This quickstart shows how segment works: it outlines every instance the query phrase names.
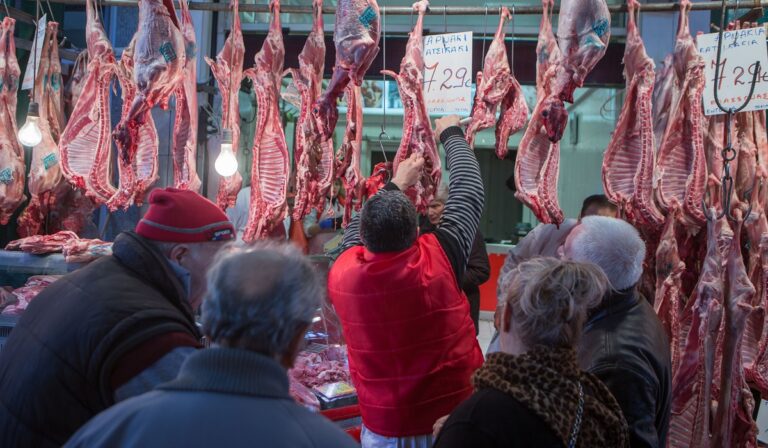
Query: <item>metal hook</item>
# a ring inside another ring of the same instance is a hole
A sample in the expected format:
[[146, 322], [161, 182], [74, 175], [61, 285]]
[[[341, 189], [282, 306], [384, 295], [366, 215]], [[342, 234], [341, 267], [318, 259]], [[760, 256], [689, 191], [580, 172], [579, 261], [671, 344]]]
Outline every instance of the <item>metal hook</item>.
[[388, 139], [390, 138], [384, 129], [382, 129], [382, 131], [379, 135], [378, 144], [379, 142], [380, 148], [380, 149], [384, 158], [384, 160], [387, 164], [389, 162], [387, 156], [386, 157], [386, 152], [383, 145], [383, 139], [386, 137]]
[[511, 27], [512, 31], [511, 33], [510, 56], [510, 65], [514, 73], [514, 60], [515, 38], [515, 6], [513, 3], [511, 6]]
[[744, 215], [745, 219], [750, 216], [753, 208], [752, 195], [757, 187], [758, 189], [762, 187], [762, 181], [763, 183], [762, 177], [758, 182], [758, 176], [756, 175], [753, 179], [752, 186], [748, 190], [744, 192], [743, 201], [749, 204], [749, 205]]
[[448, 32], [447, 25], [447, 5], [444, 5], [444, 33], [446, 33]]
[[6, 16], [10, 17], [10, 14], [9, 9], [7, 5], [6, 0], [3, 0], [3, 4], [6, 14]]
[[486, 2], [485, 9], [485, 19], [483, 35], [482, 46], [482, 56], [481, 65], [484, 64], [486, 47], [487, 31], [488, 31], [487, 26], [488, 28], [488, 14], [489, 10]]
[[737, 108], [726, 109], [721, 103], [718, 94], [718, 85], [720, 82], [720, 67], [722, 59], [722, 43], [725, 24], [725, 20], [727, 12], [727, 0], [722, 0], [720, 27], [718, 31], [718, 46], [716, 58], [715, 73], [714, 97], [716, 104], [721, 111], [726, 112], [730, 111], [733, 114], [737, 113], [744, 109], [749, 103], [753, 96], [758, 74], [760, 71], [760, 63], [758, 60], [755, 64], [755, 68], [748, 96], [744, 103]]

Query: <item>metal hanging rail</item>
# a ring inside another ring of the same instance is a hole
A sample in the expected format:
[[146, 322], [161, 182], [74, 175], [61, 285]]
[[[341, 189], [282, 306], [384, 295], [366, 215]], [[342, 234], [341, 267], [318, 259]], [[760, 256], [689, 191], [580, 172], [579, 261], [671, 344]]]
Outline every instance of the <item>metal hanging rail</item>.
[[[512, 7], [512, 3], [499, 6], [449, 6], [445, 7], [437, 6], [430, 8], [427, 15], [458, 15], [462, 16], [473, 15], [498, 15], [502, 6]], [[639, 12], [674, 12], [679, 11], [680, 7], [679, 3], [659, 3], [655, 4], [643, 4], [638, 6]], [[207, 11], [229, 11], [228, 2], [216, 3], [190, 2], [189, 9]], [[768, 1], [757, 0], [753, 2], [746, 0], [742, 2], [730, 2], [726, 5], [726, 9], [742, 9], [768, 7]], [[395, 15], [412, 15], [412, 8], [407, 6], [380, 6], [381, 13], [388, 16]], [[296, 14], [313, 14], [312, 6], [285, 5], [280, 7], [281, 13]], [[515, 15], [540, 15], [543, 11], [542, 6], [524, 5], [515, 5]], [[718, 10], [722, 9], [722, 3], [718, 1], [697, 2], [691, 5], [691, 10]], [[241, 4], [239, 6], [239, 12], [269, 13], [270, 9], [268, 5]], [[136, 0], [100, 0], [99, 4], [103, 6], [112, 6], [135, 7], [139, 4]], [[52, 0], [50, 2], [68, 5], [85, 5], [85, 0]], [[608, 5], [608, 9], [612, 13], [628, 12], [627, 5], [621, 5]], [[330, 7], [323, 7], [323, 14], [333, 15], [336, 13], [336, 8]], [[559, 7], [554, 7], [554, 13], [559, 13]]]

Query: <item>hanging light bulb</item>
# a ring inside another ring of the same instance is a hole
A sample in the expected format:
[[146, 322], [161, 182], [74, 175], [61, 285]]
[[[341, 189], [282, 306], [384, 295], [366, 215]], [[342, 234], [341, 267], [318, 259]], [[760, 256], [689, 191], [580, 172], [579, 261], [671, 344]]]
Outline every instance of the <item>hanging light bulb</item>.
[[39, 144], [42, 140], [42, 133], [38, 125], [39, 119], [39, 107], [37, 103], [33, 101], [29, 105], [28, 113], [25, 124], [18, 130], [18, 139], [21, 144], [28, 147], [33, 147]]
[[238, 169], [238, 162], [233, 152], [232, 139], [232, 131], [229, 129], [224, 129], [222, 133], [222, 140], [220, 153], [215, 162], [215, 169], [219, 175], [227, 177], [234, 175]]

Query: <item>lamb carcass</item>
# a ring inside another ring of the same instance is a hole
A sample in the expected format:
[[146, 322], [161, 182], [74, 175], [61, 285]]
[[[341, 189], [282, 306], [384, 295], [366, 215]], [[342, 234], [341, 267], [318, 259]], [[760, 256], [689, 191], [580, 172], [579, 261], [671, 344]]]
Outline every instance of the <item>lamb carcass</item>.
[[636, 0], [629, 0], [628, 9], [627, 38], [623, 62], [625, 66], [624, 74], [627, 84], [625, 100], [617, 125], [605, 153], [602, 168], [602, 176], [604, 189], [609, 199], [623, 210], [628, 220], [637, 226], [661, 227], [664, 219], [654, 202], [652, 180], [655, 157], [655, 148], [653, 131], [652, 98], [655, 75], [653, 60], [647, 55], [638, 29], [635, 22], [635, 11], [639, 4]]
[[704, 61], [698, 53], [688, 27], [688, 14], [691, 4], [689, 0], [683, 0], [680, 5], [681, 10], [673, 62], [675, 75], [679, 81], [679, 90], [673, 102], [668, 123], [661, 142], [657, 159], [656, 176], [656, 198], [661, 208], [666, 212], [675, 201], [682, 206], [684, 220], [688, 226], [697, 227], [706, 221], [701, 207], [706, 181], [706, 163], [703, 145], [703, 110], [701, 104], [704, 85]]
[[314, 21], [313, 28], [299, 57], [299, 69], [289, 69], [293, 79], [292, 87], [298, 92], [300, 102], [297, 106], [300, 112], [296, 124], [294, 151], [296, 182], [296, 195], [293, 211], [293, 218], [301, 221], [313, 208], [320, 212], [324, 209], [326, 195], [332, 184], [334, 172], [334, 165], [332, 139], [324, 138], [312, 115], [312, 108], [320, 94], [325, 61], [325, 45], [322, 12], [323, 0], [313, 0]]
[[63, 83], [61, 61], [59, 54], [59, 44], [57, 36], [60, 25], [56, 22], [48, 22], [47, 27], [50, 31], [47, 38], [50, 40], [49, 53], [46, 72], [44, 76], [43, 82], [47, 91], [45, 95], [40, 98], [46, 103], [40, 103], [40, 110], [41, 114], [45, 114], [48, 122], [53, 139], [57, 144], [65, 126], [65, 122], [63, 103]]
[[[561, 53], [552, 30], [551, 11], [554, 5], [554, 0], [542, 0], [543, 12], [536, 51], [537, 56], [536, 75], [537, 103], [527, 128], [520, 143], [516, 159], [514, 176], [516, 188], [515, 196], [532, 210], [537, 219], [544, 223], [562, 223], [563, 215], [557, 203], [557, 178], [559, 174], [559, 139], [549, 134], [546, 122], [559, 118], [549, 116], [554, 112], [558, 114], [560, 120], [568, 119], [564, 107], [561, 111], [550, 110], [548, 98], [552, 95], [554, 79], [560, 69]], [[545, 181], [545, 176], [550, 176]]]
[[[142, 124], [152, 121], [151, 110], [157, 103], [166, 109], [172, 92], [183, 82], [184, 68], [186, 64], [185, 40], [180, 28], [173, 3], [169, 0], [140, 0], [139, 5], [139, 17], [138, 30], [129, 48], [131, 60], [123, 65], [130, 70], [133, 86], [122, 85], [129, 97], [123, 99], [126, 103], [121, 120], [113, 134], [118, 147], [118, 164], [120, 176], [120, 188], [107, 204], [111, 210], [129, 206], [133, 202], [140, 203], [145, 190], [156, 176], [157, 140], [151, 136], [141, 136], [149, 129]], [[154, 169], [148, 160], [154, 160]]]
[[[510, 66], [507, 54], [505, 40], [505, 23], [512, 17], [507, 7], [502, 7], [499, 24], [495, 35], [486, 55], [482, 72], [477, 73], [477, 87], [472, 116], [472, 121], [467, 129], [466, 136], [468, 143], [472, 148], [476, 132], [491, 127], [496, 123], [496, 154], [501, 159], [505, 158], [508, 150], [507, 145], [509, 136], [515, 133], [524, 127], [528, 114], [528, 109], [521, 87], [513, 75]], [[496, 112], [501, 104], [499, 120], [496, 120]]]
[[326, 90], [316, 103], [313, 111], [313, 115], [322, 134], [326, 139], [331, 138], [338, 119], [337, 100], [341, 97], [350, 81], [356, 86], [360, 86], [364, 76], [379, 51], [380, 30], [379, 19], [379, 8], [376, 0], [339, 0], [336, 11], [334, 37], [336, 56], [333, 74]]
[[346, 94], [347, 110], [347, 122], [344, 136], [337, 155], [335, 171], [341, 180], [345, 190], [345, 208], [342, 226], [346, 227], [350, 223], [352, 211], [359, 211], [362, 205], [365, 181], [360, 171], [361, 153], [363, 134], [362, 122], [363, 118], [362, 103], [362, 96], [360, 92], [360, 87], [353, 85], [348, 85]]
[[653, 119], [654, 139], [657, 149], [660, 144], [669, 119], [669, 115], [673, 99], [677, 89], [677, 78], [673, 66], [673, 54], [669, 53], [665, 58], [659, 71], [656, 76], [653, 94]]
[[111, 118], [109, 100], [111, 84], [116, 72], [116, 62], [114, 52], [101, 23], [94, 2], [89, 0], [86, 4], [87, 21], [86, 32], [88, 68], [82, 86], [82, 93], [78, 98], [69, 122], [64, 130], [59, 146], [62, 160], [61, 166], [63, 174], [72, 185], [84, 190], [88, 197], [99, 203], [106, 203], [116, 191], [109, 179], [111, 156]]
[[252, 154], [251, 193], [249, 216], [243, 239], [249, 242], [267, 236], [275, 226], [281, 223], [286, 213], [286, 198], [289, 175], [289, 156], [279, 109], [279, 101], [285, 51], [283, 41], [280, 18], [280, 0], [271, 0], [272, 20], [268, 34], [261, 49], [255, 57], [255, 66], [245, 71], [245, 75], [251, 79], [258, 103], [258, 109]]
[[176, 88], [174, 92], [176, 102], [171, 154], [172, 153], [175, 187], [181, 189], [187, 189], [197, 192], [202, 184], [196, 170], [197, 139], [198, 123], [197, 72], [195, 29], [186, 0], [179, 0], [181, 20], [181, 29], [185, 44], [185, 63], [182, 84]]
[[[689, 331], [681, 334], [685, 344], [677, 370], [673, 372], [671, 416], [667, 443], [672, 448], [686, 448], [691, 447], [708, 448], [711, 443], [712, 386], [714, 375], [717, 335], [721, 324], [724, 299], [723, 257], [717, 239], [725, 237], [729, 239], [733, 237], [725, 217], [708, 222], [707, 252], [694, 296], [689, 300], [693, 301], [691, 325]], [[710, 214], [716, 217], [716, 208], [711, 208]]]
[[678, 241], [676, 237], [677, 224], [680, 218], [680, 210], [676, 208], [670, 211], [666, 218], [666, 221], [656, 253], [655, 267], [656, 271], [656, 294], [654, 302], [654, 308], [666, 332], [670, 342], [670, 349], [672, 360], [672, 371], [675, 372], [679, 359], [679, 344], [682, 303], [683, 299], [682, 286], [682, 276], [687, 266], [681, 259], [678, 249]]
[[[233, 20], [232, 29], [215, 61], [205, 58], [218, 85], [221, 96], [222, 106], [222, 126], [232, 132], [232, 150], [236, 153], [239, 148], [240, 136], [240, 129], [239, 94], [243, 71], [243, 64], [245, 51], [238, 7], [238, 0], [230, 0]], [[238, 170], [232, 176], [220, 178], [217, 196], [217, 204], [224, 210], [235, 206], [236, 198], [242, 186], [242, 176]]]
[[30, 202], [17, 220], [18, 225], [17, 232], [20, 236], [25, 237], [36, 235], [47, 230], [43, 225], [46, 220], [60, 188], [70, 188], [63, 178], [60, 165], [60, 154], [53, 134], [52, 125], [49, 119], [58, 115], [54, 108], [61, 103], [50, 97], [60, 96], [60, 62], [52, 62], [53, 57], [58, 58], [58, 45], [56, 37], [58, 26], [57, 22], [48, 22], [40, 57], [39, 67], [35, 80], [35, 94], [33, 99], [39, 106], [39, 126], [42, 136], [41, 142], [33, 148], [31, 165], [28, 178], [28, 187], [30, 194]]
[[17, 93], [21, 71], [16, 58], [14, 36], [15, 20], [9, 17], [5, 17], [0, 25], [0, 225], [6, 225], [15, 211], [26, 199], [24, 192], [25, 182], [25, 157], [24, 150], [17, 139], [16, 132], [17, 128], [16, 115]]
[[381, 72], [397, 79], [398, 88], [404, 109], [404, 118], [403, 133], [399, 147], [393, 162], [393, 169], [396, 174], [401, 162], [415, 153], [424, 156], [424, 164], [420, 180], [404, 192], [411, 198], [420, 214], [425, 212], [441, 181], [441, 164], [434, 135], [426, 108], [423, 89], [424, 60], [423, 55], [423, 19], [429, 5], [429, 0], [421, 0], [413, 4], [414, 10], [418, 12], [418, 18], [415, 26], [409, 37], [406, 48], [406, 53], [401, 63], [399, 74], [385, 70]]

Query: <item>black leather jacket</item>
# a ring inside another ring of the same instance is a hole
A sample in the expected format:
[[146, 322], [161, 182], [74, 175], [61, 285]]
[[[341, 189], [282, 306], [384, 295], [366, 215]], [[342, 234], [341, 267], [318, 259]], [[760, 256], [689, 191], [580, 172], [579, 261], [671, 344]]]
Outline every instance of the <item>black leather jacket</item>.
[[631, 447], [664, 447], [669, 423], [671, 400], [671, 359], [668, 339], [659, 320], [651, 307], [635, 288], [611, 293], [598, 307], [591, 311], [580, 343], [579, 362], [582, 368], [596, 375], [606, 384], [617, 400], [629, 425]]

